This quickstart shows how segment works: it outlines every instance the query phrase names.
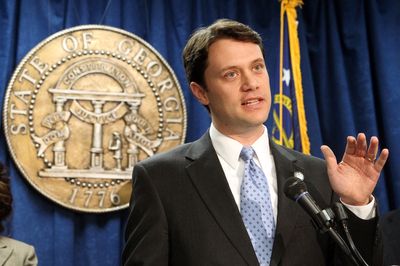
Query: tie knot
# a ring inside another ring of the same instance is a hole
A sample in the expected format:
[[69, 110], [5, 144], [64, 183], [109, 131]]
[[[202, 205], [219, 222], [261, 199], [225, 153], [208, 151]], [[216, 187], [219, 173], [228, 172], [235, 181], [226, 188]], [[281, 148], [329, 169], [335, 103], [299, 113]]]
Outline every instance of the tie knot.
[[246, 147], [244, 146], [241, 151], [240, 155], [240, 159], [241, 157], [245, 162], [252, 159], [254, 155], [254, 150], [250, 147]]

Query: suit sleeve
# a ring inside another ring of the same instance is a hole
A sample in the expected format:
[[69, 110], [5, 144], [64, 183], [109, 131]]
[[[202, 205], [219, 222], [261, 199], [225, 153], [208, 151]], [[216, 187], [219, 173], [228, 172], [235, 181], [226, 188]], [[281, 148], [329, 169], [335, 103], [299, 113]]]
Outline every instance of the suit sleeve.
[[383, 265], [383, 245], [381, 237], [379, 233], [378, 226], [378, 217], [373, 218], [368, 220], [364, 220], [359, 218], [349, 210], [347, 212], [349, 217], [348, 224], [350, 233], [355, 244], [358, 250], [368, 264], [369, 265]]
[[136, 165], [133, 172], [132, 183], [133, 187], [130, 204], [130, 211], [125, 230], [125, 246], [122, 255], [122, 265], [144, 265], [148, 266], [155, 265], [159, 266], [168, 265], [168, 230], [167, 221], [163, 207], [156, 188], [152, 180], [149, 176], [145, 168], [140, 165]]

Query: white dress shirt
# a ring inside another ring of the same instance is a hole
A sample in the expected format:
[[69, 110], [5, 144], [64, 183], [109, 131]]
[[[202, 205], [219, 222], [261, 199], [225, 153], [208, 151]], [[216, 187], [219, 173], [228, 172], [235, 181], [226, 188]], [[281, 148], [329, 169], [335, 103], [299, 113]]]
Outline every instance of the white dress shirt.
[[[211, 123], [210, 130], [210, 137], [227, 180], [236, 203], [240, 211], [240, 189], [244, 173], [244, 161], [239, 156], [243, 146], [241, 143], [233, 139], [222, 134]], [[255, 152], [254, 159], [255, 163], [262, 169], [267, 179], [274, 216], [275, 224], [277, 220], [278, 193], [277, 182], [277, 178], [274, 159], [270, 150], [268, 134], [268, 130], [264, 126], [264, 133], [251, 146]], [[375, 199], [373, 198], [369, 204], [364, 206], [354, 206], [342, 203], [357, 216], [362, 219], [370, 219], [375, 217]]]

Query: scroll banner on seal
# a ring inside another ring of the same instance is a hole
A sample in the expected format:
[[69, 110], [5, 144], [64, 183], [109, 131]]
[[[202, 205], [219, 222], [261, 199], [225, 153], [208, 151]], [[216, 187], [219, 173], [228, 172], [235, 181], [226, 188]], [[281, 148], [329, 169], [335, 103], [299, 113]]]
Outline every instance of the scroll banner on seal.
[[277, 143], [296, 150], [300, 151], [305, 154], [310, 154], [310, 143], [307, 130], [307, 122], [304, 105], [303, 96], [302, 78], [300, 64], [300, 48], [298, 36], [298, 24], [296, 7], [300, 6], [304, 3], [300, 0], [281, 0], [280, 29], [280, 36], [279, 77], [279, 91], [273, 97], [273, 123], [272, 138]]
[[[66, 123], [70, 117], [70, 112], [58, 112], [52, 113], [48, 115], [43, 119], [42, 124], [45, 128], [46, 127], [52, 130], [41, 137], [33, 135], [31, 136], [39, 146], [37, 155], [40, 156], [43, 154], [48, 147], [59, 141], [68, 139], [70, 135], [70, 131]], [[56, 129], [56, 125], [61, 122], [62, 126], [61, 129]]]

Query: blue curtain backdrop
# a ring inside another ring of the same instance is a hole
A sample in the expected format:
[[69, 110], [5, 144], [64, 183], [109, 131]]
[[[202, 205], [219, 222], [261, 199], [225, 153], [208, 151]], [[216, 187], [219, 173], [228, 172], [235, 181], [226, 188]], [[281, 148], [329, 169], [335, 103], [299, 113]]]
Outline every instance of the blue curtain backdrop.
[[[400, 100], [400, 0], [342, 0], [338, 1], [304, 0], [304, 7], [298, 10], [300, 44], [301, 48], [304, 97], [312, 155], [321, 156], [319, 146], [323, 143], [329, 145], [339, 157], [343, 153], [346, 136], [362, 132], [379, 137], [383, 146], [388, 147], [392, 153], [376, 191], [382, 212], [400, 207], [400, 148], [397, 143], [400, 138], [400, 117], [398, 113]], [[121, 28], [139, 36], [151, 44], [169, 63], [179, 79], [187, 103], [188, 119], [187, 142], [196, 139], [205, 132], [210, 122], [207, 112], [191, 95], [186, 83], [180, 55], [186, 40], [194, 29], [211, 23], [218, 18], [232, 18], [250, 25], [261, 34], [265, 43], [267, 64], [270, 76], [272, 90], [278, 90], [279, 18], [280, 3], [276, 0], [253, 1], [225, 0], [193, 0], [189, 1], [171, 0], [139, 0], [133, 1], [109, 0], [24, 0], [14, 1], [0, 0], [0, 70], [1, 110], [3, 110], [3, 98], [11, 75], [22, 58], [43, 39], [63, 29], [84, 24], [101, 24]], [[119, 265], [123, 239], [124, 222], [127, 215], [127, 210], [105, 214], [89, 214], [77, 213], [59, 206], [42, 196], [26, 182], [15, 166], [7, 150], [3, 130], [0, 132], [0, 160], [9, 167], [15, 201], [13, 213], [6, 225], [8, 235], [34, 245], [41, 265]], [[271, 119], [266, 125], [271, 126]]]

